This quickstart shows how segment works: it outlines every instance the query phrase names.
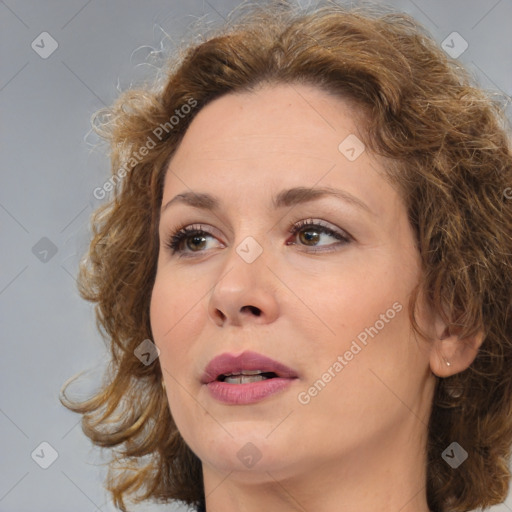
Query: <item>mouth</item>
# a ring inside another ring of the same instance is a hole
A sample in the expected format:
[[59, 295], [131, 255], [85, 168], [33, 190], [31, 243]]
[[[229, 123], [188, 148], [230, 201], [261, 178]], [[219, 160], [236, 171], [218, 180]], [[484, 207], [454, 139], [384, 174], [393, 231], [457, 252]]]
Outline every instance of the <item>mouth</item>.
[[275, 378], [293, 379], [299, 377], [295, 371], [281, 363], [258, 353], [249, 351], [246, 351], [238, 355], [226, 353], [212, 359], [205, 369], [201, 381], [204, 385], [214, 381], [224, 382], [228, 384], [247, 384]]
[[229, 384], [246, 384], [265, 380], [273, 378], [277, 378], [279, 376], [274, 372], [266, 372], [259, 370], [243, 370], [239, 373], [231, 373], [219, 375], [216, 380], [220, 382], [225, 382]]
[[201, 381], [214, 399], [225, 404], [236, 405], [246, 405], [258, 402], [287, 389], [298, 376], [296, 372], [283, 364], [255, 352], [246, 351], [238, 355], [228, 354], [223, 354], [213, 359], [206, 367]]

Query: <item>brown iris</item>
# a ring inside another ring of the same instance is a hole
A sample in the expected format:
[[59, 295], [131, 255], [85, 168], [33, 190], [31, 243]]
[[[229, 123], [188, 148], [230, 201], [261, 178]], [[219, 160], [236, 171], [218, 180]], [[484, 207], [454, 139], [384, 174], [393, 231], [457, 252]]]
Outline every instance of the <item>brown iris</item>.
[[305, 245], [313, 245], [315, 244], [310, 244], [310, 242], [318, 242], [320, 235], [318, 232], [312, 229], [307, 229], [309, 230], [304, 230], [299, 233], [299, 234], [301, 241], [305, 243]]

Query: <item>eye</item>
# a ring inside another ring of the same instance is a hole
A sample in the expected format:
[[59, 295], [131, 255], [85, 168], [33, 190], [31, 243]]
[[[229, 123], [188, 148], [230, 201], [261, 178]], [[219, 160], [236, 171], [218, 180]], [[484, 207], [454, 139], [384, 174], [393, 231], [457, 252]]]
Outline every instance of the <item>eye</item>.
[[[345, 245], [351, 242], [351, 237], [344, 232], [333, 229], [323, 224], [323, 221], [319, 220], [308, 219], [292, 224], [287, 231], [295, 236], [299, 235], [300, 243], [290, 242], [285, 245], [299, 245], [311, 248], [308, 252], [328, 252], [336, 249], [332, 247]], [[208, 248], [208, 239], [216, 239], [216, 237], [205, 229], [201, 224], [183, 227], [171, 235], [166, 245], [172, 252], [172, 254], [179, 254], [180, 257], [190, 257], [197, 253], [205, 252]], [[335, 240], [335, 242], [327, 245], [325, 249], [317, 249], [317, 247], [322, 247], [327, 244], [318, 244], [322, 239], [322, 235]]]
[[[311, 219], [307, 219], [294, 224], [289, 228], [289, 232], [296, 236], [298, 234], [301, 245], [308, 247], [323, 247], [325, 244], [318, 245], [322, 238], [322, 234], [334, 239], [340, 243], [327, 244], [328, 249], [321, 249], [321, 251], [327, 251], [334, 250], [330, 247], [335, 246], [344, 245], [351, 242], [350, 236], [342, 231], [338, 231], [331, 228], [324, 224], [323, 221]], [[310, 252], [320, 252], [317, 248]], [[296, 243], [291, 243], [287, 245], [296, 245]]]
[[[189, 253], [202, 252], [206, 246], [208, 237], [215, 238], [212, 234], [204, 230], [201, 225], [192, 225], [180, 229], [172, 235], [166, 245], [170, 250], [171, 248], [173, 254], [180, 253], [180, 255], [188, 255]], [[182, 247], [185, 246], [186, 250]]]

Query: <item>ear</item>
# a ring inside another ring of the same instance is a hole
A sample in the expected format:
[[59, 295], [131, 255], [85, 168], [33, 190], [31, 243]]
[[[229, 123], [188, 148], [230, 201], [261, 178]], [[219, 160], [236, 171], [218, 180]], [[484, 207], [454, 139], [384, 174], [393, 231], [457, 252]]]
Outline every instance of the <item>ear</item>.
[[475, 359], [479, 349], [485, 338], [484, 332], [480, 331], [473, 336], [461, 339], [458, 334], [462, 331], [461, 326], [454, 324], [446, 325], [438, 315], [435, 322], [435, 338], [432, 342], [430, 356], [430, 363], [431, 371], [436, 375], [444, 378], [461, 372], [467, 369]]

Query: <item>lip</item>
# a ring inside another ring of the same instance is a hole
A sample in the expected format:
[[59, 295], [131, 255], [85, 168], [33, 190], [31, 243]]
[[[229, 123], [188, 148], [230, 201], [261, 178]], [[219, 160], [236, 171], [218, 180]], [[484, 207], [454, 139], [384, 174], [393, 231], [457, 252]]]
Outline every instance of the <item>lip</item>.
[[[245, 351], [237, 355], [226, 353], [220, 355], [211, 360], [205, 369], [200, 382], [206, 386], [211, 395], [220, 402], [239, 405], [254, 403], [285, 389], [299, 376], [295, 371], [283, 364], [259, 353], [249, 351]], [[277, 377], [247, 384], [231, 384], [216, 380], [220, 375], [228, 373], [238, 373], [244, 370], [258, 370], [275, 373]]]

